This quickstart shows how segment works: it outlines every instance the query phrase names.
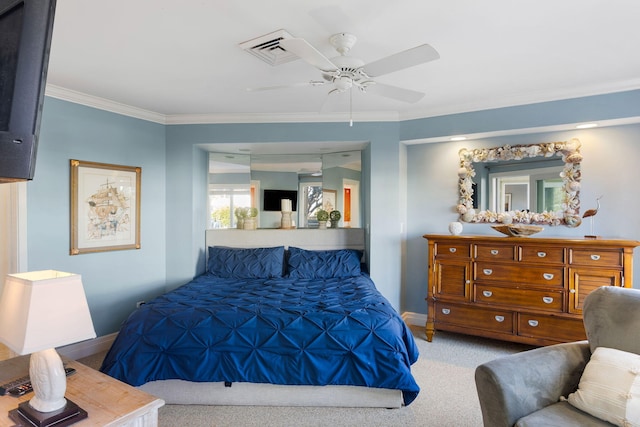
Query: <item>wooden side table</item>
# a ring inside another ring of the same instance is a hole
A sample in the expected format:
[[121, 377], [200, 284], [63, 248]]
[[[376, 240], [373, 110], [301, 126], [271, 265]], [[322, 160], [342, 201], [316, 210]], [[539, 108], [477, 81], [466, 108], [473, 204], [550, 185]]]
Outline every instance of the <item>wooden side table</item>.
[[[163, 400], [110, 377], [75, 361], [63, 359], [66, 366], [75, 368], [77, 372], [67, 378], [67, 386], [66, 397], [74, 402], [88, 413], [88, 418], [84, 419], [73, 425], [78, 427], [93, 426], [113, 426], [158, 427], [158, 409], [164, 405]], [[13, 358], [0, 362], [0, 385], [15, 378], [28, 374], [29, 355]], [[8, 412], [16, 408], [20, 402], [29, 400], [35, 395], [31, 392], [18, 398], [8, 395], [0, 396], [0, 427], [8, 427], [16, 425], [8, 416]]]

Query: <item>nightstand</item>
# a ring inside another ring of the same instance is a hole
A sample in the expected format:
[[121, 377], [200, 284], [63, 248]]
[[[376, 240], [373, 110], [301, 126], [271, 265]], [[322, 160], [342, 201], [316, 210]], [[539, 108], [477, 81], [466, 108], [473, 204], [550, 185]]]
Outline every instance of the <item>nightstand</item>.
[[[65, 365], [76, 369], [76, 373], [67, 378], [67, 390], [65, 396], [77, 404], [88, 413], [88, 418], [72, 425], [77, 427], [92, 426], [119, 426], [154, 427], [158, 425], [158, 409], [164, 405], [163, 400], [135, 388], [75, 361], [63, 359]], [[0, 383], [5, 383], [15, 378], [28, 374], [29, 360], [29, 355], [4, 360], [0, 364]], [[33, 396], [32, 392], [18, 398], [8, 395], [0, 396], [0, 427], [16, 425], [8, 416], [8, 412], [16, 408], [21, 402], [30, 400]]]

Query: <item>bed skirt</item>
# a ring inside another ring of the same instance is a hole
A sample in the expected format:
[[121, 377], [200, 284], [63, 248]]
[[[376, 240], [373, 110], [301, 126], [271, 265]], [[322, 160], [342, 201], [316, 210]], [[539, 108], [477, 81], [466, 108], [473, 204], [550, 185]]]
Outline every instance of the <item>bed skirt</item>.
[[403, 406], [403, 399], [402, 392], [398, 390], [352, 386], [340, 386], [336, 385], [322, 386], [294, 386], [248, 383], [234, 383], [229, 386], [222, 382], [208, 383], [191, 382], [182, 380], [160, 380], [146, 383], [137, 388], [163, 399], [166, 404], [192, 404], [203, 405], [248, 406], [301, 406], [324, 407], [360, 407], [399, 408]]

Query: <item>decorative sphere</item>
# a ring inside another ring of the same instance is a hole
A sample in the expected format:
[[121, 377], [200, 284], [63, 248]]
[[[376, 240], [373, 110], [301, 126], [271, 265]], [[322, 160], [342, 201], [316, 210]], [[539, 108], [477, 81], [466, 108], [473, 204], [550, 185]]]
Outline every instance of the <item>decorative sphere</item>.
[[451, 222], [448, 227], [449, 231], [452, 235], [460, 235], [463, 229], [463, 224], [459, 222]]

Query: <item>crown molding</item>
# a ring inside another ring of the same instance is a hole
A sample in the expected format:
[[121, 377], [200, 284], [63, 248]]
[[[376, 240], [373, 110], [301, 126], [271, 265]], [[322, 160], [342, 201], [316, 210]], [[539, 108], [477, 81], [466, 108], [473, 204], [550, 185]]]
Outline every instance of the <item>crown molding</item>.
[[[142, 109], [95, 96], [90, 95], [58, 86], [48, 84], [45, 91], [45, 95], [51, 97], [94, 108], [148, 121], [167, 125], [188, 124], [214, 124], [237, 123], [299, 123], [318, 122], [349, 122], [350, 116], [348, 112], [327, 114], [313, 113], [267, 114], [202, 114], [180, 115], [166, 115]], [[399, 121], [399, 116], [397, 112], [383, 112], [359, 113], [353, 112], [352, 119], [357, 122], [382, 122], [386, 121], [395, 122]]]
[[162, 124], [166, 124], [167, 118], [165, 115], [142, 109], [95, 96], [90, 95], [79, 92], [58, 86], [47, 84], [45, 90], [45, 95], [51, 97], [94, 108], [148, 121]]
[[485, 110], [556, 101], [622, 92], [640, 89], [640, 78], [616, 83], [596, 85], [587, 87], [575, 87], [552, 91], [515, 94], [498, 98], [493, 97], [485, 99], [486, 101], [470, 103], [463, 103], [442, 108], [435, 108], [411, 111], [400, 115], [399, 120], [404, 121], [472, 112]]
[[265, 123], [331, 123], [348, 122], [352, 119], [356, 122], [397, 122], [492, 109], [547, 102], [627, 91], [640, 89], [640, 78], [619, 83], [595, 86], [588, 88], [575, 88], [543, 93], [537, 92], [503, 97], [499, 99], [492, 98], [485, 102], [461, 104], [454, 106], [401, 113], [392, 111], [380, 112], [353, 112], [350, 117], [349, 112], [325, 114], [313, 113], [265, 114], [260, 113], [246, 114], [210, 114], [166, 115], [150, 111], [53, 85], [46, 85], [45, 95], [55, 98], [131, 117], [166, 125], [194, 124]]
[[309, 123], [348, 122], [352, 119], [355, 122], [395, 122], [399, 121], [399, 114], [396, 112], [389, 112], [353, 113], [350, 118], [349, 112], [328, 114], [312, 113], [265, 114], [256, 113], [238, 114], [209, 114], [175, 115], [167, 116], [166, 124], [172, 125], [179, 124], [214, 124], [237, 123]]

